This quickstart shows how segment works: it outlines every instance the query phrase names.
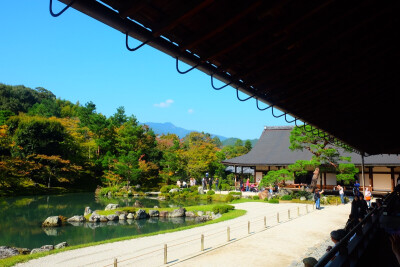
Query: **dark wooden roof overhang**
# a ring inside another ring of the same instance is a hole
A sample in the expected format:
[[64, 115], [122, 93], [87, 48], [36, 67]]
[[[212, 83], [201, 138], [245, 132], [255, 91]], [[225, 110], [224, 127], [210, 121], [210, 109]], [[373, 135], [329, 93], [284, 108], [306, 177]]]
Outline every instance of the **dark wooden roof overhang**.
[[[283, 111], [336, 137], [361, 152], [372, 154], [400, 154], [400, 144], [395, 127], [399, 112], [396, 100], [400, 99], [399, 83], [400, 79], [399, 21], [400, 1], [375, 1], [371, 0], [357, 1], [306, 1], [284, 0], [268, 1], [190, 0], [186, 1], [90, 0], [75, 0], [72, 7], [128, 35], [188, 64], [230, 85], [268, 105], [273, 105]], [[71, 0], [59, 0], [67, 4]]]

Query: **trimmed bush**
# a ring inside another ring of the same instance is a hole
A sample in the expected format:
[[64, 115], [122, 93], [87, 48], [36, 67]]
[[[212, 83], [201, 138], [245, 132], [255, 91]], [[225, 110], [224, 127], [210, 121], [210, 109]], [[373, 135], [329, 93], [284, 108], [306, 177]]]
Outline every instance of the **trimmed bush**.
[[292, 200], [292, 196], [290, 195], [285, 195], [280, 198], [282, 200]]
[[178, 188], [178, 186], [174, 185], [165, 185], [161, 187], [160, 192], [163, 193], [167, 193], [173, 188]]
[[253, 200], [259, 200], [260, 199], [258, 195], [254, 195], [256, 196], [253, 196]]
[[236, 196], [240, 196], [241, 197], [242, 196], [242, 192], [229, 192], [229, 195]]
[[227, 196], [226, 194], [225, 200], [226, 202], [230, 202], [236, 198], [232, 195], [228, 194]]
[[222, 214], [234, 209], [234, 206], [225, 204], [226, 205], [218, 205], [214, 206], [212, 210], [214, 213], [215, 214], [219, 213]]
[[194, 192], [198, 192], [198, 187], [200, 186], [192, 186], [188, 189], [190, 189], [190, 191]]
[[268, 200], [268, 203], [275, 204], [279, 204], [279, 199], [271, 198], [273, 199]]
[[230, 185], [225, 183], [224, 183], [220, 185], [222, 191], [229, 191], [230, 189]]
[[207, 195], [211, 195], [210, 196], [215, 194], [215, 192], [216, 191], [211, 190], [207, 191]]

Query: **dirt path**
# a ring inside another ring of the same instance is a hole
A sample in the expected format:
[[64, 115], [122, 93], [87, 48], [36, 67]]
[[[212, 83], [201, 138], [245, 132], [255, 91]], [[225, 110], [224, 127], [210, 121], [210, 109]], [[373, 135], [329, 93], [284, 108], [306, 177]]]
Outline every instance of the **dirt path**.
[[[328, 206], [321, 210], [313, 210], [311, 205], [308, 206], [309, 214], [306, 210], [306, 205], [288, 203], [272, 204], [257, 202], [249, 202], [235, 205], [237, 209], [246, 209], [248, 214], [232, 220], [182, 231], [106, 244], [58, 253], [24, 263], [16, 266], [113, 266], [114, 258], [118, 258], [118, 266], [131, 266], [135, 265], [154, 266], [161, 266], [164, 262], [164, 244], [168, 245], [168, 265], [189, 266], [237, 266], [286, 266], [304, 256], [308, 248], [315, 246], [326, 240], [332, 230], [343, 227], [350, 211], [350, 205]], [[227, 243], [227, 226], [230, 226], [230, 235], [231, 241]], [[204, 237], [204, 252], [200, 251], [202, 233]], [[264, 228], [264, 215], [266, 219], [268, 228]], [[288, 219], [288, 209], [290, 209], [291, 220]], [[277, 223], [277, 215], [279, 211], [280, 223]], [[250, 221], [250, 236], [248, 232], [248, 221]]]

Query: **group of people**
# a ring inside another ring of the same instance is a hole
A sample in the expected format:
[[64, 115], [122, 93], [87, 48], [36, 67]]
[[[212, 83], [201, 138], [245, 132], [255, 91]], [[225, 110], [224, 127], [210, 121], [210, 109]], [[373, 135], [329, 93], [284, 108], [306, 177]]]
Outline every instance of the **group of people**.
[[177, 182], [178, 183], [176, 183], [179, 188], [187, 188], [188, 186], [192, 187], [190, 186], [195, 186], [196, 184], [196, 179], [194, 178], [190, 178], [189, 181], [189, 186], [185, 180], [182, 181], [182, 183], [179, 179]]
[[207, 188], [207, 186], [209, 190], [212, 190], [213, 188], [214, 183], [216, 189], [221, 191], [220, 185], [219, 182], [219, 178], [217, 177], [214, 182], [214, 180], [213, 177], [208, 177], [208, 173], [205, 175], [207, 176], [202, 178], [202, 186], [205, 191]]
[[258, 189], [256, 185], [255, 184], [251, 184], [249, 179], [248, 177], [245, 184], [243, 183], [243, 179], [240, 179], [239, 184], [240, 188], [240, 192], [241, 191], [245, 192], [243, 191], [250, 192], [248, 191], [258, 192]]

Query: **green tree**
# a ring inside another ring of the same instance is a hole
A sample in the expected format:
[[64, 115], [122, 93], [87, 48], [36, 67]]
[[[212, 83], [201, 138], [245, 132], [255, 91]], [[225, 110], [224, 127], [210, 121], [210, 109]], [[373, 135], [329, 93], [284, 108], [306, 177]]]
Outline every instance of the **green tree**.
[[250, 140], [246, 140], [245, 143], [245, 145], [244, 145], [248, 152], [249, 151], [252, 149], [252, 144]]
[[[354, 164], [342, 163], [351, 161], [351, 157], [344, 157], [340, 155], [338, 147], [331, 144], [328, 138], [324, 138], [313, 134], [310, 126], [307, 125], [305, 131], [304, 127], [294, 127], [290, 136], [290, 144], [289, 149], [294, 150], [299, 150], [303, 151], [305, 149], [309, 151], [312, 155], [312, 156], [309, 162], [303, 161], [299, 161], [288, 167], [297, 174], [303, 174], [313, 168], [315, 169], [312, 184], [314, 191], [317, 177], [315, 177], [320, 168], [323, 171], [335, 171], [339, 173], [338, 180], [347, 183], [353, 179], [356, 168], [355, 168]], [[345, 151], [349, 151], [347, 147], [340, 147]]]
[[290, 180], [294, 180], [294, 176], [292, 172], [287, 169], [282, 169], [278, 170], [274, 170], [270, 171], [265, 175], [263, 177], [260, 182], [260, 186], [264, 186], [265, 187], [270, 186], [275, 184], [279, 184], [280, 182]]

